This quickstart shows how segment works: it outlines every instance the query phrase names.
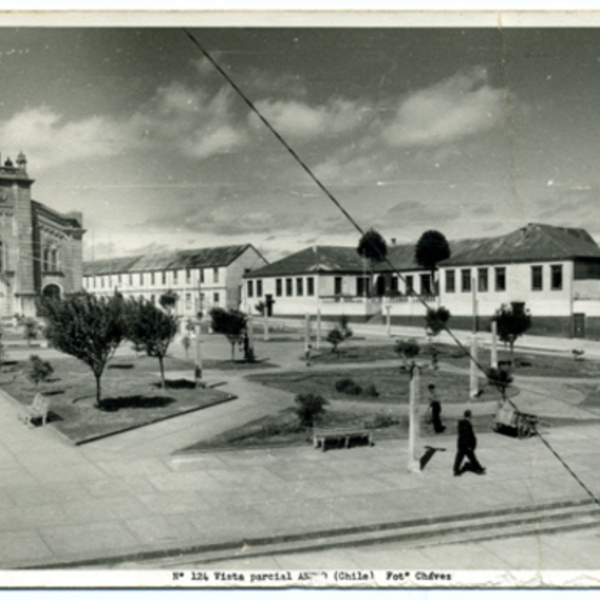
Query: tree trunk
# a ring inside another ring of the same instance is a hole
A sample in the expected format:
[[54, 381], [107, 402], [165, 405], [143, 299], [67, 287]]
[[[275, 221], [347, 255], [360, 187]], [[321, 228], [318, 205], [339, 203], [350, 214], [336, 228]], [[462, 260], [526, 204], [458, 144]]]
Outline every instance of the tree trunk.
[[95, 378], [96, 382], [96, 405], [95, 405], [98, 409], [102, 408], [101, 393], [101, 374], [98, 374], [100, 375], [94, 373]]
[[514, 369], [516, 366], [514, 362], [514, 341], [510, 341], [509, 343], [510, 351], [511, 365]]
[[166, 389], [166, 383], [164, 365], [163, 358], [164, 357], [160, 356], [158, 357], [160, 368], [161, 382], [161, 386], [163, 390]]
[[231, 358], [232, 362], [235, 362], [235, 346], [236, 342], [232, 342], [234, 343], [231, 343]]

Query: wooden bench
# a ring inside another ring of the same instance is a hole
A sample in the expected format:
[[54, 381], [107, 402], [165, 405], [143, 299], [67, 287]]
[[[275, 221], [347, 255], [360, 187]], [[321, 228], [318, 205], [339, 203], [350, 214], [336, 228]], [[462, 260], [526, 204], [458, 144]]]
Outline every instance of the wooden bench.
[[31, 405], [23, 406], [23, 410], [20, 416], [24, 423], [30, 427], [33, 426], [32, 420], [40, 418], [42, 426], [46, 424], [49, 408], [49, 400], [45, 396], [37, 392]]
[[370, 446], [374, 445], [372, 439], [372, 430], [361, 428], [333, 428], [329, 429], [313, 429], [313, 444], [314, 448], [321, 447], [324, 452], [326, 449], [326, 442], [331, 440], [342, 441], [344, 448], [348, 448], [349, 444], [352, 439], [366, 441]]

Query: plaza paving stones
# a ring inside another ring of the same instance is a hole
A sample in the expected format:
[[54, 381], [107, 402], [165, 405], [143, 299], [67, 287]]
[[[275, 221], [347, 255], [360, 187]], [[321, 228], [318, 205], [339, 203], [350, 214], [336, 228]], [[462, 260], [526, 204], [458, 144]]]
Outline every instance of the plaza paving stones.
[[[489, 470], [484, 477], [469, 473], [453, 478], [452, 467], [456, 445], [455, 435], [423, 438], [420, 445], [446, 448], [446, 452], [436, 452], [422, 473], [407, 472], [407, 440], [377, 441], [375, 446], [323, 452], [307, 446], [188, 454], [175, 453], [183, 447], [293, 404], [293, 395], [245, 381], [241, 375], [213, 373], [216, 379], [229, 381], [223, 388], [239, 395], [238, 400], [77, 447], [69, 445], [49, 428], [27, 428], [17, 420], [19, 407], [0, 392], [0, 567], [48, 565], [87, 559], [100, 568], [121, 557], [207, 545], [232, 544], [232, 555], [251, 568], [314, 568], [316, 558], [309, 553], [248, 558], [238, 556], [244, 541], [292, 536], [318, 536], [328, 531], [371, 528], [380, 525], [430, 520], [436, 527], [449, 519], [487, 511], [504, 511], [556, 502], [588, 500], [588, 496], [538, 438], [519, 440], [492, 433], [479, 434], [478, 457]], [[568, 564], [591, 569], [600, 537], [592, 537], [581, 543], [586, 555], [579, 553], [576, 536], [564, 547], [542, 541], [489, 540], [464, 547], [446, 544], [443, 548], [406, 548], [399, 544], [325, 550], [318, 558], [328, 568], [443, 568], [520, 568], [530, 556], [529, 567]], [[529, 404], [582, 420], [582, 425], [547, 429], [548, 440], [595, 493], [600, 493], [600, 471], [596, 468], [599, 424], [586, 423], [571, 394], [568, 402], [560, 402], [561, 385], [543, 385], [544, 395], [529, 393]], [[300, 369], [300, 346], [273, 343], [268, 347], [284, 368]], [[473, 411], [493, 411], [493, 407], [474, 403]], [[125, 565], [145, 565], [128, 559]], [[456, 416], [465, 407], [452, 407]], [[219, 564], [237, 564], [223, 560]]]

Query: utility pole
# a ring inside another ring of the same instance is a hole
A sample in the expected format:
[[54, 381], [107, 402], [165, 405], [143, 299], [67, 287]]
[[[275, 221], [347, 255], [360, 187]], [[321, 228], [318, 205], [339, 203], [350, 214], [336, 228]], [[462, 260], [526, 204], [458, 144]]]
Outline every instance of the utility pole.
[[420, 370], [420, 369], [413, 361], [410, 370], [411, 374], [409, 392], [409, 428], [408, 451], [408, 470], [413, 473], [420, 473], [420, 462], [417, 453], [417, 444], [420, 436], [419, 416]]

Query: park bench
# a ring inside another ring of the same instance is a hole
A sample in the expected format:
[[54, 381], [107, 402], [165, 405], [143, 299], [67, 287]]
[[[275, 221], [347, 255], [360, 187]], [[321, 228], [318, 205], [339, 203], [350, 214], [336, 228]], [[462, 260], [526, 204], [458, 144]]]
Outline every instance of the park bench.
[[39, 418], [43, 427], [46, 423], [49, 409], [49, 400], [45, 396], [37, 392], [31, 405], [27, 405], [23, 406], [23, 410], [20, 417], [23, 422], [31, 428], [33, 425], [32, 421]]
[[327, 441], [343, 442], [343, 447], [348, 448], [351, 440], [355, 440], [366, 441], [370, 446], [374, 445], [372, 439], [372, 431], [364, 428], [334, 428], [326, 429], [318, 428], [313, 430], [313, 444], [314, 448], [321, 447], [325, 452]]

